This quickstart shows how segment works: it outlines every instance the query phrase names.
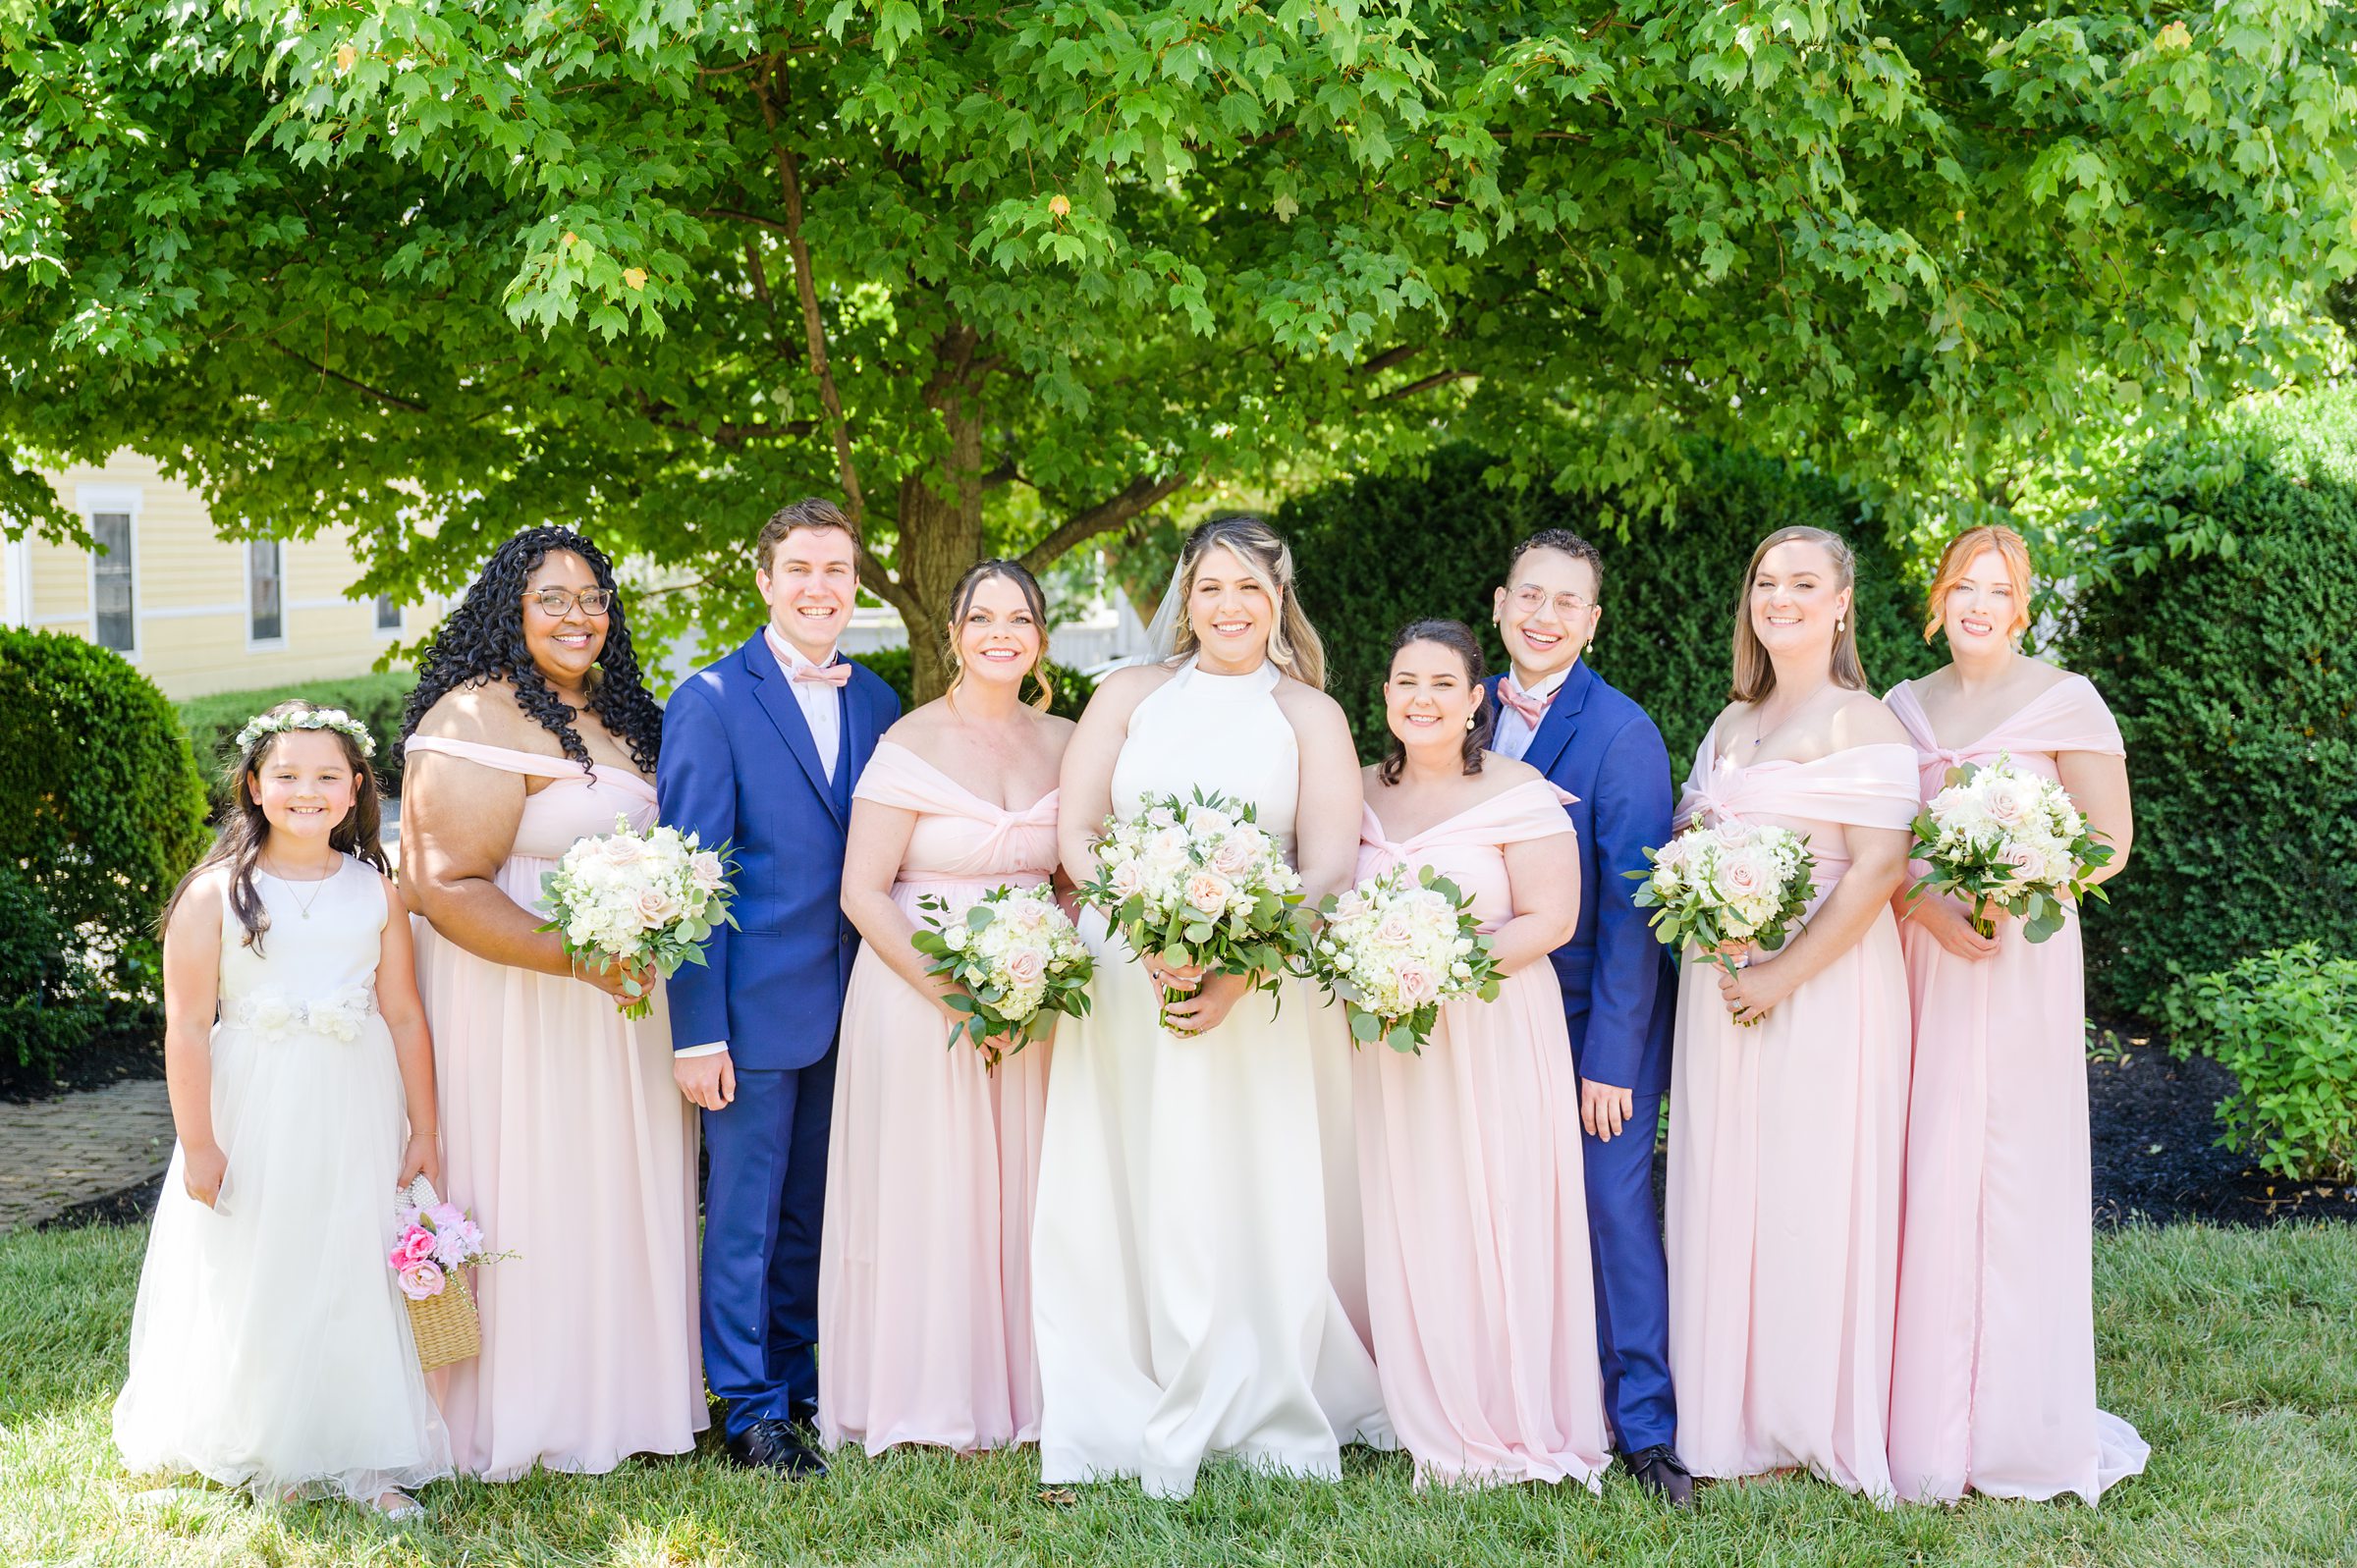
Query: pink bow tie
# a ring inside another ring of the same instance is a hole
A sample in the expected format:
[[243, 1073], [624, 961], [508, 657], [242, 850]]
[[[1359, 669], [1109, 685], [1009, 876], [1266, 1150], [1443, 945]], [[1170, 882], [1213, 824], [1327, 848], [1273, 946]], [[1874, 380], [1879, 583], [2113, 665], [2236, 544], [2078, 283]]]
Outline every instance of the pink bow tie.
[[1519, 715], [1535, 732], [1556, 693], [1552, 692], [1543, 697], [1532, 698], [1520, 689], [1510, 675], [1500, 680], [1497, 689], [1499, 699], [1503, 705]]
[[817, 667], [804, 664], [795, 669], [792, 678], [796, 682], [817, 682], [840, 688], [848, 684], [851, 675], [851, 665], [847, 661], [838, 661], [827, 666]]

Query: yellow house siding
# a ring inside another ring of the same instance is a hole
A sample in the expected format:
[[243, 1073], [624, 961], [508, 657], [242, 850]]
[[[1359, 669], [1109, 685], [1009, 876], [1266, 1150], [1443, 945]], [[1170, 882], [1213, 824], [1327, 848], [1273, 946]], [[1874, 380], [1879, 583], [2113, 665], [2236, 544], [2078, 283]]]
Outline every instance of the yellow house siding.
[[[247, 541], [218, 538], [200, 494], [162, 476], [151, 459], [122, 451], [102, 465], [77, 467], [47, 474], [68, 507], [82, 513], [134, 511], [136, 662], [173, 699], [364, 673], [391, 640], [412, 638], [430, 627], [444, 607], [439, 600], [409, 608], [399, 632], [376, 629], [373, 602], [344, 597], [359, 570], [347, 539], [338, 534], [281, 543], [281, 636], [272, 642], [251, 641]], [[29, 539], [0, 554], [0, 570], [22, 571], [31, 584], [28, 600], [0, 577], [0, 604], [16, 619], [48, 629], [91, 636], [91, 554], [79, 547]]]

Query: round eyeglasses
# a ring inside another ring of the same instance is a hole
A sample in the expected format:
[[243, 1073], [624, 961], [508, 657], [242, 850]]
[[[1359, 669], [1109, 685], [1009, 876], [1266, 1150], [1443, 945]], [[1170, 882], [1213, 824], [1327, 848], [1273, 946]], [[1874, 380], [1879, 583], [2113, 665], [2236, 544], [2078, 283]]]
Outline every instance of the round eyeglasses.
[[582, 615], [594, 618], [606, 615], [616, 597], [614, 591], [599, 587], [587, 588], [576, 593], [561, 587], [552, 587], [534, 592], [527, 592], [523, 597], [536, 603], [543, 612], [553, 617], [566, 616], [577, 604]]

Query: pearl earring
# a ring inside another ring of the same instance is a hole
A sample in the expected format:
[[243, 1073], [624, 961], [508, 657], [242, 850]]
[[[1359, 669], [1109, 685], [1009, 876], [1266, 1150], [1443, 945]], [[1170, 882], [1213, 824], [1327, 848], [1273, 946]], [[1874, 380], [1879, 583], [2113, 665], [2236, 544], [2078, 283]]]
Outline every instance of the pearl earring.
[[1475, 728], [1476, 721], [1474, 717], [1468, 716], [1465, 722], [1464, 728], [1469, 731]]

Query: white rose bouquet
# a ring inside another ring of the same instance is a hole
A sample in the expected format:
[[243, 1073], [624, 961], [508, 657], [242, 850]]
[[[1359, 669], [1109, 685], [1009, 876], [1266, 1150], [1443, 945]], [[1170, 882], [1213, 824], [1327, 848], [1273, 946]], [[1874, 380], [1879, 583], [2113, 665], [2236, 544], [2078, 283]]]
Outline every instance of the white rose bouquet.
[[953, 1024], [948, 1045], [966, 1037], [984, 1054], [986, 1070], [995, 1068], [1003, 1054], [992, 1042], [1003, 1037], [1012, 1041], [1004, 1054], [1013, 1054], [1041, 1034], [1054, 1014], [1082, 1016], [1089, 1010], [1093, 958], [1069, 919], [1046, 889], [1020, 890], [1001, 887], [985, 894], [956, 918], [946, 900], [931, 894], [918, 899], [927, 920], [910, 936], [911, 945], [928, 959], [928, 972], [963, 989], [946, 999], [947, 1006], [966, 1016]]
[[1307, 955], [1310, 976], [1344, 1003], [1354, 1044], [1381, 1040], [1396, 1051], [1418, 1054], [1436, 1027], [1441, 1004], [1463, 996], [1493, 1000], [1502, 981], [1491, 958], [1491, 937], [1479, 931], [1467, 894], [1426, 865], [1410, 877], [1405, 866], [1397, 866], [1324, 899], [1319, 906], [1324, 923]]
[[2089, 873], [2112, 859], [2112, 847], [2100, 843], [2060, 784], [2014, 766], [2006, 752], [1992, 766], [1965, 764], [1949, 771], [1944, 786], [1914, 820], [1911, 857], [1929, 862], [1930, 872], [1909, 891], [1910, 900], [1928, 892], [1951, 893], [1970, 900], [1973, 928], [1984, 937], [1995, 936], [1994, 908], [2021, 917], [2026, 941], [2040, 944], [2063, 928], [2067, 899], [2108, 895], [2087, 880]]
[[[1157, 954], [1173, 966], [1199, 964], [1211, 971], [1255, 977], [1254, 988], [1276, 994], [1301, 945], [1294, 914], [1302, 900], [1300, 875], [1286, 861], [1279, 840], [1256, 824], [1254, 807], [1196, 789], [1190, 802], [1174, 795], [1146, 800], [1130, 819], [1110, 818], [1092, 848], [1099, 874], [1076, 892], [1079, 899], [1101, 909], [1138, 955]], [[1164, 1007], [1183, 999], [1180, 994], [1165, 991]]]
[[1792, 925], [1803, 914], [1813, 892], [1815, 862], [1805, 837], [1781, 827], [1729, 821], [1717, 826], [1696, 825], [1648, 854], [1649, 868], [1622, 873], [1640, 884], [1632, 898], [1636, 906], [1656, 909], [1650, 924], [1660, 942], [1679, 948], [1689, 944], [1713, 955], [1731, 976], [1738, 966], [1719, 949], [1724, 944], [1748, 943], [1771, 952], [1781, 947]]
[[[551, 918], [537, 930], [561, 932], [568, 953], [602, 972], [620, 966], [652, 967], [667, 978], [684, 963], [704, 964], [702, 945], [723, 921], [736, 926], [727, 906], [733, 893], [727, 848], [703, 849], [696, 836], [661, 825], [640, 833], [619, 816], [615, 833], [578, 839], [564, 855], [555, 871], [543, 874], [541, 906]], [[645, 1018], [653, 1002], [637, 980], [626, 981], [626, 1017]]]

